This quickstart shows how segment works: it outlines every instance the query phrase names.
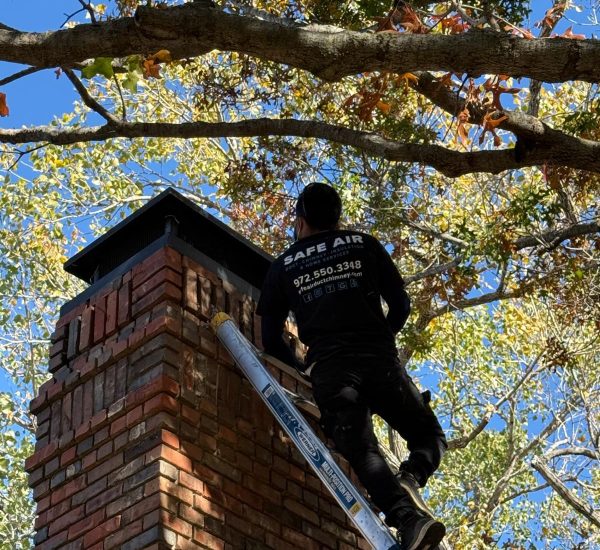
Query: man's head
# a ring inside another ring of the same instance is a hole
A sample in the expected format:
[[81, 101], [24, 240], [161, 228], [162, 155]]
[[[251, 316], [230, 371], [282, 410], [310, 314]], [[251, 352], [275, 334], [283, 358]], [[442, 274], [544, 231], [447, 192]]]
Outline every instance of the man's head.
[[296, 205], [296, 221], [295, 232], [297, 238], [302, 238], [317, 232], [335, 229], [337, 226], [341, 215], [342, 205], [340, 197], [334, 188], [326, 184], [316, 182], [308, 184], [299, 195]]

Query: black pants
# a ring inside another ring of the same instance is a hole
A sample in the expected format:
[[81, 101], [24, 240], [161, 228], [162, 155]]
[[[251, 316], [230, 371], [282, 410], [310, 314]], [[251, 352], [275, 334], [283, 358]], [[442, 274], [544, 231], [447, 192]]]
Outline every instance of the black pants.
[[428, 403], [428, 392], [420, 394], [405, 369], [395, 359], [353, 358], [334, 362], [318, 363], [311, 373], [314, 397], [321, 412], [321, 424], [326, 435], [333, 440], [338, 451], [346, 458], [378, 508], [385, 513], [387, 523], [395, 527], [406, 512], [414, 508], [379, 451], [371, 417], [375, 413], [381, 417], [406, 440], [410, 455], [402, 466], [414, 475], [423, 487], [428, 478], [438, 467], [447, 445], [443, 430]]

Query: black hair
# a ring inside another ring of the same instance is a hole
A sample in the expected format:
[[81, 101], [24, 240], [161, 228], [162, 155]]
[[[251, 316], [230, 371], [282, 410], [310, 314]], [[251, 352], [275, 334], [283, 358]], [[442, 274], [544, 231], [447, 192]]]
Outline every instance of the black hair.
[[306, 186], [299, 195], [296, 205], [296, 215], [303, 217], [310, 226], [318, 230], [325, 230], [334, 229], [337, 225], [341, 215], [342, 205], [340, 197], [336, 190], [329, 185], [317, 182], [313, 182]]

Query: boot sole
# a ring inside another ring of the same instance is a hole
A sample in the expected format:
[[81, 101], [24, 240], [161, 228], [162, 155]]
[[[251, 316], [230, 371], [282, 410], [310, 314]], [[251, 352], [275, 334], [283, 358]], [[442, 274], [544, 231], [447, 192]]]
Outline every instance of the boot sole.
[[446, 533], [445, 526], [440, 522], [433, 519], [426, 523], [420, 531], [418, 535], [405, 550], [423, 550], [427, 548], [433, 548], [441, 542]]

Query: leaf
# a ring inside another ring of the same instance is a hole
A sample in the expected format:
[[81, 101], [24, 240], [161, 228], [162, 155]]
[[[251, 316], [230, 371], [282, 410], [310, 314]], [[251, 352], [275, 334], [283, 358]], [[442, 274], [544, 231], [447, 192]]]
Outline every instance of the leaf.
[[6, 94], [0, 92], [0, 116], [5, 117], [9, 115], [9, 110], [8, 106], [6, 102]]
[[385, 114], [389, 114], [389, 113], [391, 109], [391, 105], [380, 100], [379, 100], [375, 106]]
[[160, 65], [151, 58], [144, 60], [142, 65], [144, 78], [148, 79], [149, 78], [160, 78]]
[[136, 71], [131, 71], [127, 73], [126, 77], [123, 81], [122, 86], [126, 89], [133, 93], [137, 93], [137, 89], [139, 78], [139, 73]]
[[93, 63], [87, 66], [82, 69], [81, 74], [83, 78], [91, 78], [99, 74], [105, 76], [107, 79], [112, 77], [114, 75], [114, 71], [112, 65], [112, 58], [102, 57], [97, 57]]
[[160, 50], [151, 56], [150, 58], [154, 60], [156, 62], [154, 63], [168, 62], [172, 61], [172, 59], [171, 54], [169, 50], [163, 49], [164, 50]]
[[468, 131], [466, 127], [466, 123], [470, 120], [470, 115], [468, 109], [464, 108], [457, 116], [458, 121], [457, 128], [457, 137], [460, 143], [466, 147], [468, 144]]
[[411, 84], [418, 85], [418, 77], [412, 73], [402, 73], [395, 78], [396, 85], [403, 85], [407, 89]]
[[579, 40], [583, 40], [587, 37], [583, 34], [574, 34], [572, 31], [572, 25], [565, 30], [565, 32], [559, 37], [570, 39]]
[[493, 135], [494, 146], [498, 147], [502, 144], [500, 137], [496, 134], [495, 129], [504, 121], [508, 119], [508, 115], [502, 115], [497, 118], [491, 118], [496, 112], [489, 112], [485, 114], [482, 123], [482, 132], [479, 138], [479, 144], [483, 143], [486, 133], [489, 132]]

